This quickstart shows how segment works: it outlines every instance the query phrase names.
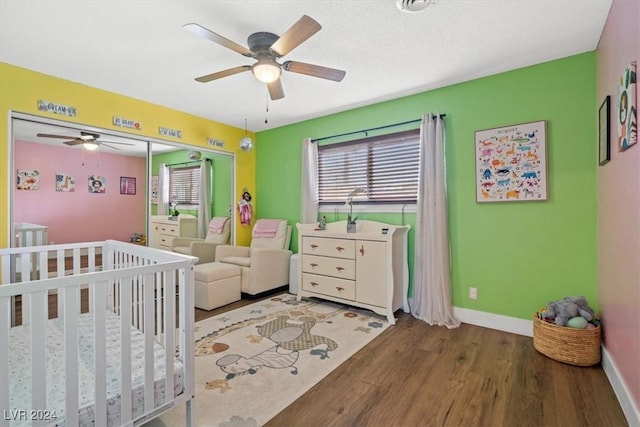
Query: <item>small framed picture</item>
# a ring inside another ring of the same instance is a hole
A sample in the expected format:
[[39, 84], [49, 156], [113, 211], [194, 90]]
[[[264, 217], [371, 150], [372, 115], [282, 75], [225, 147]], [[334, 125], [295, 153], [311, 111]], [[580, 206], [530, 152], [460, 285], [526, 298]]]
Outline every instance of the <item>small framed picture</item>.
[[120, 180], [120, 194], [133, 195], [137, 194], [136, 193], [136, 178], [132, 177], [121, 177]]
[[605, 99], [599, 109], [598, 120], [598, 137], [599, 159], [599, 165], [601, 166], [609, 162], [610, 158], [610, 96], [606, 96]]

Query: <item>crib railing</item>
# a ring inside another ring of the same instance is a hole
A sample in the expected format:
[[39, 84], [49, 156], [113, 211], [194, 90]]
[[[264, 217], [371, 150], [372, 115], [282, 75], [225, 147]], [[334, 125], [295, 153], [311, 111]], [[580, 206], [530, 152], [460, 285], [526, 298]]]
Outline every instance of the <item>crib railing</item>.
[[[180, 401], [187, 401], [189, 423], [191, 415], [191, 399], [194, 395], [193, 322], [193, 266], [195, 258], [122, 242], [110, 241], [101, 242], [0, 249], [1, 285], [0, 290], [0, 404], [2, 408], [9, 408], [9, 330], [16, 320], [15, 313], [19, 303], [22, 312], [21, 323], [29, 327], [32, 381], [32, 409], [47, 409], [46, 388], [42, 383], [46, 377], [46, 346], [45, 325], [47, 318], [58, 317], [64, 322], [65, 374], [65, 403], [66, 425], [78, 425], [78, 332], [77, 317], [81, 312], [81, 299], [85, 294], [88, 301], [88, 309], [94, 316], [95, 403], [96, 425], [107, 425], [105, 308], [120, 316], [121, 362], [121, 419], [124, 424], [133, 420], [131, 406], [124, 402], [131, 402], [131, 325], [145, 334], [144, 416], [137, 418], [136, 423], [149, 418]], [[165, 403], [155, 408], [154, 392], [153, 351], [154, 342], [159, 343], [164, 350], [165, 375], [164, 379]], [[184, 365], [184, 394], [174, 401], [174, 359], [177, 355]], [[57, 313], [49, 310], [51, 298], [57, 298]], [[0, 419], [0, 426], [10, 425], [7, 419]], [[49, 262], [55, 263], [55, 269], [49, 270]], [[47, 425], [37, 420], [32, 425]]]

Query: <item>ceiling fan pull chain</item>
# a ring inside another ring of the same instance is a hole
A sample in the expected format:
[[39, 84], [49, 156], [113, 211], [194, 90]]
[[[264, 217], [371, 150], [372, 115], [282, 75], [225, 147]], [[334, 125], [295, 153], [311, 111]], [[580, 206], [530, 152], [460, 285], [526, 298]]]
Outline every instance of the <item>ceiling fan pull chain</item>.
[[266, 105], [265, 120], [265, 124], [269, 123], [268, 122], [268, 118], [269, 106], [268, 108], [269, 100], [269, 96], [267, 93], [266, 101]]

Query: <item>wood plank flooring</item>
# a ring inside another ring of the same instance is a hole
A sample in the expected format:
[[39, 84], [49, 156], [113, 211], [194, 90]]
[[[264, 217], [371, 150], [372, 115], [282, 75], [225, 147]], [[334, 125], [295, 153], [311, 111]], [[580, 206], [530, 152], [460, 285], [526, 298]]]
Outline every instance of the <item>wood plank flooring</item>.
[[[577, 367], [556, 362], [534, 350], [532, 338], [465, 324], [453, 331], [442, 327], [433, 327], [402, 312], [397, 312], [398, 322], [378, 337], [266, 424], [267, 427], [329, 426], [536, 426], [628, 426], [623, 413], [601, 367]], [[196, 309], [196, 321], [255, 301], [243, 301], [209, 312]]]

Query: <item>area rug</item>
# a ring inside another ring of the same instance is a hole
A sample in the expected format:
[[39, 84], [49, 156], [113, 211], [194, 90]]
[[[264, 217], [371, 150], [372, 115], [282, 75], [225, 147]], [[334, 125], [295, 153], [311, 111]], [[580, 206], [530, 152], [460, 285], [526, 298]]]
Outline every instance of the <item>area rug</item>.
[[[387, 319], [369, 311], [314, 299], [297, 301], [295, 295], [283, 294], [195, 323], [196, 379], [195, 425], [233, 427], [263, 425], [388, 327]], [[145, 426], [182, 426], [185, 421], [184, 405], [150, 422]]]

